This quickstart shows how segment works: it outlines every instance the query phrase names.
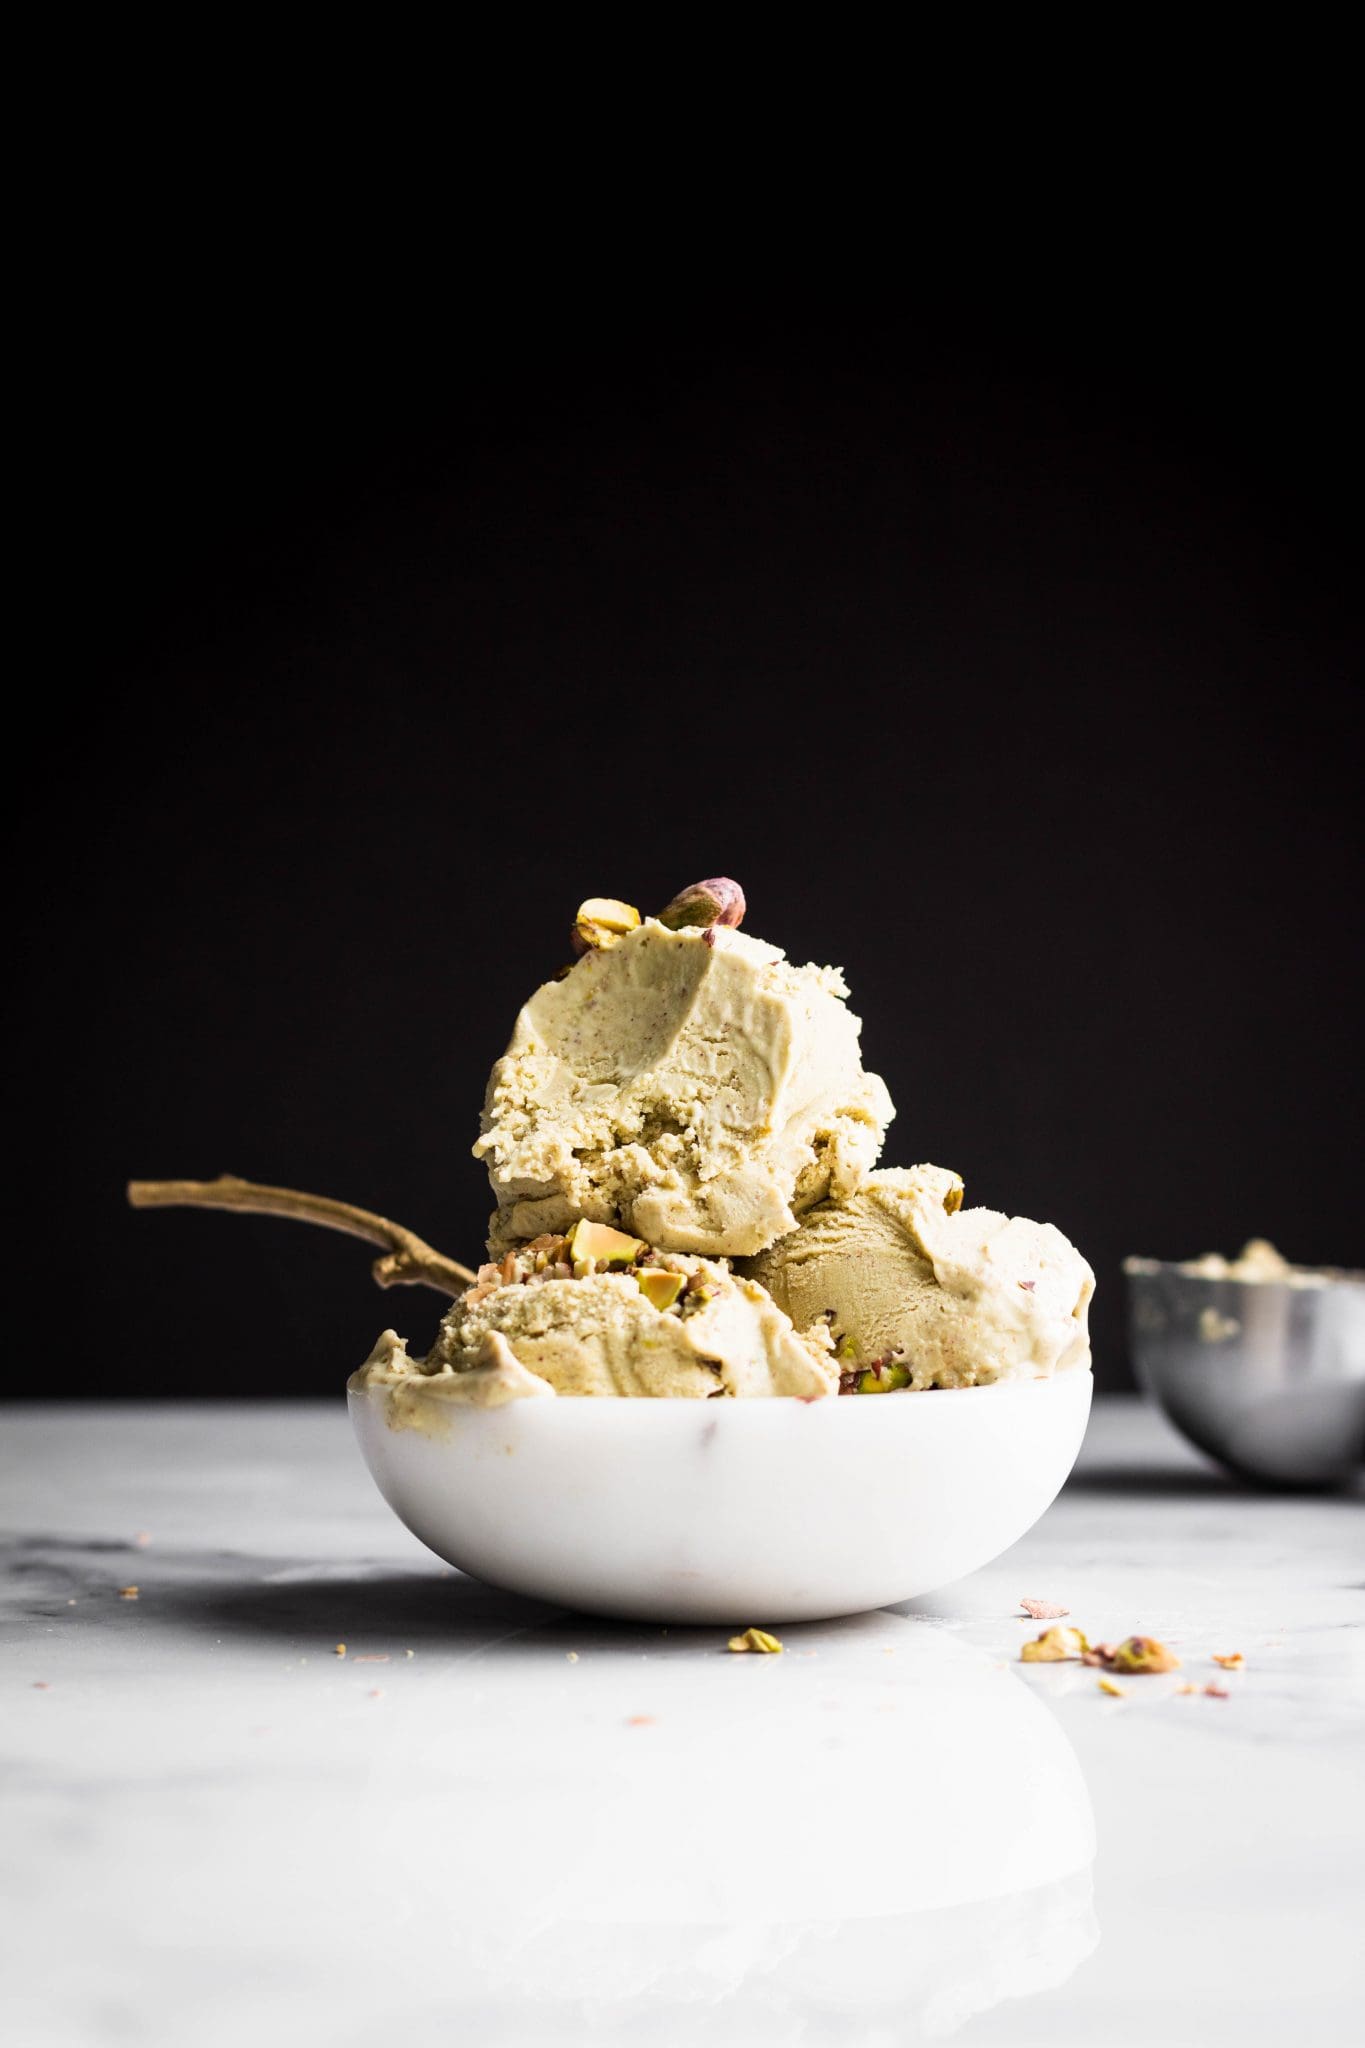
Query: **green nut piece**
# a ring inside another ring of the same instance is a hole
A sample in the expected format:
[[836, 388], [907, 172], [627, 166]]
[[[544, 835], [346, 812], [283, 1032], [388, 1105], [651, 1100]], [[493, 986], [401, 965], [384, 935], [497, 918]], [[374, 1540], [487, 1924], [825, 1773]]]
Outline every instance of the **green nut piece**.
[[1090, 1651], [1088, 1640], [1081, 1630], [1071, 1627], [1055, 1626], [1044, 1631], [1035, 1639], [1024, 1643], [1020, 1653], [1020, 1660], [1028, 1662], [1077, 1661]]
[[677, 1300], [683, 1289], [685, 1282], [684, 1276], [661, 1268], [647, 1268], [637, 1274], [640, 1290], [654, 1307], [661, 1312], [668, 1310]]
[[642, 922], [637, 908], [616, 899], [595, 898], [584, 901], [580, 906], [571, 931], [571, 940], [575, 953], [581, 956], [591, 951], [611, 947]]
[[862, 1374], [856, 1390], [858, 1394], [879, 1394], [909, 1388], [911, 1375], [908, 1367], [900, 1363], [892, 1363], [879, 1367], [872, 1367]]
[[569, 1234], [567, 1248], [578, 1278], [590, 1270], [628, 1266], [647, 1248], [645, 1242], [606, 1225], [580, 1219]]
[[1166, 1672], [1179, 1668], [1180, 1661], [1169, 1648], [1157, 1639], [1145, 1636], [1132, 1636], [1119, 1644], [1112, 1653], [1111, 1668], [1116, 1671], [1133, 1674]]
[[755, 1651], [766, 1654], [782, 1653], [784, 1646], [780, 1639], [768, 1632], [752, 1627], [729, 1640], [727, 1647], [732, 1652]]
[[679, 893], [658, 915], [658, 921], [670, 929], [699, 928], [707, 929], [714, 925], [739, 926], [745, 914], [746, 904], [743, 890], [738, 883], [727, 877], [714, 877], [702, 881]]

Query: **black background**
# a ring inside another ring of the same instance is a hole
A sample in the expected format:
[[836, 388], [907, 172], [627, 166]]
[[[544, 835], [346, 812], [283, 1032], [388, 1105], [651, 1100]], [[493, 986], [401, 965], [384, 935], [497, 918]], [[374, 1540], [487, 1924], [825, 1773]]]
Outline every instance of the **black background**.
[[1299, 1260], [1360, 1263], [1361, 1063], [1354, 356], [1340, 307], [1300, 291], [1288, 322], [1264, 279], [1161, 294], [689, 303], [482, 299], [434, 328], [396, 301], [383, 339], [354, 339], [340, 306], [286, 318], [274, 301], [127, 300], [110, 311], [47, 419], [61, 487], [56, 673], [30, 691], [16, 907], [14, 1262], [27, 1303], [11, 1387], [19, 1394], [335, 1393], [387, 1321], [424, 1345], [441, 1309], [427, 1291], [374, 1292], [363, 1246], [279, 1222], [124, 1209], [126, 1177], [244, 1175], [353, 1198], [476, 1260], [490, 1205], [470, 1150], [486, 1073], [530, 988], [560, 965], [577, 900], [601, 891], [654, 908], [698, 874], [732, 872], [749, 892], [749, 927], [798, 958], [841, 963], [897, 1110], [886, 1163], [933, 1160], [964, 1173], [970, 1200], [1056, 1221], [1097, 1267], [1096, 1364], [1103, 1385], [1126, 1385], [1119, 1261], [1129, 1250], [1183, 1257], [1263, 1231]]

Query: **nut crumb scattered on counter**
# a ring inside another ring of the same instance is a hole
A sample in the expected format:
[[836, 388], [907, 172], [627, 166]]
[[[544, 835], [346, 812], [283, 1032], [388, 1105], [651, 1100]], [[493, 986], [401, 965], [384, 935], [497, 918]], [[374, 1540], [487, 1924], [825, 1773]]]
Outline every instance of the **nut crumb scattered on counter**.
[[579, 1662], [579, 1654], [575, 1651], [566, 1652], [566, 1661], [573, 1663]]
[[135, 1585], [130, 1585], [118, 1589], [119, 1597], [126, 1600], [136, 1600], [139, 1596], [139, 1587]]
[[1078, 1661], [1088, 1666], [1128, 1675], [1171, 1671], [1179, 1667], [1180, 1661], [1168, 1647], [1157, 1639], [1149, 1636], [1131, 1636], [1118, 1643], [1090, 1643], [1082, 1630], [1073, 1626], [1054, 1625], [1021, 1646], [1020, 1661], [1034, 1663]]
[[1070, 1610], [1065, 1606], [1041, 1600], [1024, 1598], [1019, 1603], [1024, 1615], [1035, 1620], [1047, 1620], [1060, 1618], [1066, 1616]]
[[357, 1655], [352, 1661], [359, 1663], [382, 1663], [390, 1661], [389, 1655], [385, 1652]]
[[650, 1715], [636, 1715], [628, 1718], [626, 1725], [630, 1727], [644, 1727], [656, 1725], [657, 1717]]
[[1213, 1653], [1212, 1661], [1221, 1667], [1227, 1670], [1239, 1671], [1245, 1669], [1245, 1658], [1242, 1652], [1223, 1654]]
[[1107, 1677], [1101, 1677], [1097, 1682], [1098, 1690], [1109, 1697], [1122, 1698], [1127, 1696], [1126, 1688], [1120, 1686]]
[[335, 1645], [334, 1654], [338, 1657], [344, 1658], [347, 1653], [347, 1645], [343, 1642], [339, 1642]]
[[43, 1690], [47, 1690], [51, 1689], [50, 1682], [44, 1681], [34, 1681], [31, 1689]]
[[1133, 1635], [1118, 1644], [1109, 1660], [1111, 1668], [1126, 1673], [1148, 1673], [1167, 1672], [1180, 1667], [1180, 1659], [1164, 1644], [1154, 1637]]
[[728, 1640], [727, 1649], [732, 1652], [756, 1651], [765, 1654], [782, 1653], [784, 1646], [780, 1639], [771, 1633], [752, 1627]]
[[1090, 1653], [1090, 1646], [1083, 1632], [1075, 1627], [1061, 1627], [1055, 1626], [1041, 1632], [1037, 1637], [1023, 1644], [1020, 1651], [1020, 1662], [1041, 1662], [1079, 1661]]

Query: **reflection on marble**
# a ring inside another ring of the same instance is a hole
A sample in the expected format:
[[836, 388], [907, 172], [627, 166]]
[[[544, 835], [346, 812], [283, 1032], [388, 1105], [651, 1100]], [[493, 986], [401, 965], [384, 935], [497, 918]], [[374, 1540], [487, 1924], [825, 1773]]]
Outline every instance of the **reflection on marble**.
[[[460, 1904], [441, 1949], [467, 1990], [566, 2011], [582, 2000], [629, 2030], [671, 2015], [670, 2040], [715, 2039], [718, 2001], [735, 2039], [757, 2039], [784, 2014], [813, 2026], [851, 2011], [896, 2026], [898, 2039], [947, 2037], [968, 2013], [1067, 1977], [1096, 1941], [1088, 1875], [1095, 1848], [1088, 1796], [1071, 1748], [1050, 1715], [1008, 1671], [934, 1630], [886, 1614], [823, 1629], [782, 1672], [754, 1658], [716, 1675], [727, 1697], [709, 1714], [686, 1678], [696, 1647], [685, 1643], [650, 1676], [648, 1721], [625, 1730], [591, 1715], [592, 1669], [569, 1674], [588, 1706], [570, 1778], [544, 1749], [544, 1704], [534, 1672], [555, 1639], [579, 1642], [580, 1668], [594, 1657], [580, 1630], [538, 1629], [497, 1649], [526, 1682], [503, 1693], [497, 1753], [516, 1757], [516, 1809], [552, 1821], [555, 1854], [532, 1858], [508, 1827], [507, 1785], [499, 1773], [468, 1776], [449, 1812], [458, 1858], [433, 1838], [430, 1787], [448, 1782], [450, 1756], [440, 1730], [407, 1754], [384, 1798], [383, 1858], [401, 1876], [410, 1909], [426, 1928]], [[858, 1676], [832, 1682], [823, 1664], [832, 1656], [857, 1660]], [[478, 1879], [459, 1903], [451, 1889], [470, 1870]]]
[[[721, 1632], [632, 1630], [569, 1619], [464, 1581], [252, 1559], [159, 1548], [138, 1557], [138, 1623], [169, 1699], [119, 1697], [131, 1674], [107, 1669], [101, 1691], [121, 1727], [117, 1774], [87, 1779], [80, 1750], [48, 1758], [54, 1782], [28, 1784], [29, 1825], [50, 1842], [97, 1827], [119, 1845], [116, 1860], [63, 1869], [64, 1912], [18, 1906], [30, 1957], [61, 1973], [72, 1913], [105, 1932], [93, 1949], [108, 2010], [135, 2012], [152, 1966], [167, 2039], [217, 2040], [259, 2031], [287, 1985], [308, 1985], [311, 2020], [374, 2006], [411, 2023], [416, 2041], [480, 2011], [516, 2021], [508, 2038], [573, 2039], [600, 2024], [636, 2040], [819, 2040], [853, 2014], [906, 2040], [947, 2038], [970, 2013], [1064, 1980], [1096, 1942], [1089, 1873], [1095, 1838], [1084, 1780], [1058, 1723], [1009, 1669], [927, 1624], [889, 1612], [804, 1630], [781, 1660], [728, 1656]], [[104, 1608], [113, 1635], [108, 1549], [38, 1540], [13, 1558], [29, 1614], [61, 1617], [68, 1599]], [[228, 1726], [212, 1678], [258, 1658], [261, 1641], [303, 1684], [292, 1699], [278, 1686], [263, 1726]], [[218, 1988], [207, 2035], [195, 2010], [205, 1951], [250, 1953], [253, 1971]], [[344, 1625], [349, 1655], [323, 1666], [320, 1701], [307, 1675]], [[378, 1623], [389, 1665], [353, 1662]], [[314, 1644], [307, 1666], [280, 1654], [300, 1638]], [[638, 1671], [622, 1714], [622, 1664]]]
[[[491, 1592], [428, 1559], [375, 1498], [338, 1412], [216, 1408], [148, 1414], [1, 1415], [0, 1577], [0, 1906], [9, 1961], [0, 1975], [0, 2037], [33, 2048], [414, 2047], [583, 2041], [755, 2048], [941, 2041], [1147, 2043], [1149, 2014], [1128, 1996], [1136, 1972], [1150, 1973], [1168, 2044], [1281, 2041], [1296, 2014], [1315, 2048], [1351, 2037], [1352, 1850], [1362, 1809], [1351, 1691], [1361, 1572], [1347, 1564], [1359, 1504], [1247, 1501], [1187, 1460], [1150, 1479], [1151, 1439], [1100, 1423], [1093, 1464], [1011, 1559], [934, 1598], [847, 1621], [787, 1629], [781, 1658], [727, 1655], [722, 1630], [613, 1627]], [[1071, 1598], [1097, 1634], [1143, 1625], [1173, 1636], [1197, 1676], [1211, 1647], [1249, 1652], [1235, 1701], [1182, 1700], [1160, 1680], [1121, 1703], [1098, 1698], [1092, 1671], [1020, 1667], [1018, 1594]]]

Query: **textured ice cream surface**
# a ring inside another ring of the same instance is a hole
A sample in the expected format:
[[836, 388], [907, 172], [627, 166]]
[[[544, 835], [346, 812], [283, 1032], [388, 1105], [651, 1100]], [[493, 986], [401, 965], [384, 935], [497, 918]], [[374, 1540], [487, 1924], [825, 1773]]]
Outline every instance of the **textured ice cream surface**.
[[802, 1337], [756, 1282], [736, 1278], [726, 1266], [693, 1256], [656, 1253], [642, 1245], [643, 1262], [625, 1270], [575, 1271], [560, 1254], [564, 1240], [545, 1240], [484, 1269], [480, 1282], [449, 1310], [432, 1352], [416, 1361], [389, 1331], [352, 1383], [354, 1387], [397, 1389], [394, 1422], [412, 1421], [412, 1405], [430, 1398], [489, 1406], [528, 1395], [682, 1397], [823, 1396], [837, 1391], [838, 1376], [826, 1330]]
[[478, 1363], [458, 1376], [435, 1359], [412, 1358], [402, 1337], [390, 1328], [382, 1333], [367, 1361], [348, 1380], [349, 1391], [380, 1394], [385, 1399], [389, 1425], [433, 1432], [439, 1430], [449, 1404], [490, 1408], [518, 1399], [553, 1395], [555, 1389], [525, 1368], [501, 1338], [491, 1339]]
[[819, 1204], [788, 1237], [744, 1266], [802, 1331], [828, 1326], [847, 1376], [878, 1361], [909, 1389], [964, 1387], [1088, 1366], [1088, 1307], [1094, 1288], [1093, 1270], [1056, 1228], [988, 1210], [961, 1208], [963, 1184], [957, 1175], [931, 1165], [877, 1171], [851, 1198]]
[[506, 1053], [492, 1069], [476, 1155], [486, 1161], [497, 1204], [489, 1245], [495, 1255], [582, 1216], [628, 1229], [664, 1249], [710, 1256], [754, 1255], [793, 1230], [801, 1213], [827, 1196], [850, 1197], [874, 1166], [893, 1107], [882, 1080], [861, 1067], [858, 1019], [847, 1009], [845, 985], [837, 969], [791, 965], [778, 949], [729, 927], [673, 931], [651, 918], [607, 949], [590, 951], [563, 977], [540, 986], [521, 1012]]

